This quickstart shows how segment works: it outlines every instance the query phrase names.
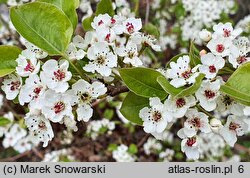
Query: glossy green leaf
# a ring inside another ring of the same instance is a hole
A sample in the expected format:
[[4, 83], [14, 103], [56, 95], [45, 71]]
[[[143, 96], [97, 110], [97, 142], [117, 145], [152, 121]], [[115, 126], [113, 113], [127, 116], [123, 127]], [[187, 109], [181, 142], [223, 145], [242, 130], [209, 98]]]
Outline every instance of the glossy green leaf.
[[107, 13], [108, 14], [111, 16], [113, 16], [115, 13], [113, 9], [112, 2], [111, 0], [101, 0], [97, 5], [96, 11], [95, 13], [96, 15], [103, 14]]
[[142, 108], [149, 106], [149, 99], [147, 98], [142, 97], [137, 95], [132, 92], [129, 92], [123, 102], [121, 107], [120, 111], [123, 115], [124, 117], [130, 121], [139, 125], [142, 125], [142, 120], [139, 116], [139, 113]]
[[240, 103], [250, 106], [250, 85], [248, 81], [250, 81], [250, 62], [248, 62], [239, 67], [231, 76], [225, 84], [221, 86], [220, 90], [224, 93], [228, 95]]
[[9, 119], [2, 117], [0, 117], [0, 127], [3, 127], [7, 125], [11, 122]]
[[136, 94], [140, 96], [149, 98], [150, 97], [158, 97], [161, 99], [162, 99], [166, 98], [167, 94], [162, 88], [158, 82], [157, 81], [157, 77], [162, 76], [162, 74], [152, 69], [137, 67], [139, 68], [121, 69], [119, 71], [122, 79], [130, 90]]
[[24, 5], [13, 7], [10, 10], [10, 14], [11, 20], [13, 24], [17, 30], [22, 36], [35, 45], [49, 53], [51, 55], [62, 55], [65, 51], [69, 44], [73, 33], [73, 28], [71, 23], [67, 16], [56, 6], [48, 3], [38, 2], [34, 2], [32, 3], [28, 3]]
[[11, 46], [7, 46], [4, 45], [0, 46], [0, 77], [2, 77], [11, 73], [14, 71], [17, 64], [15, 60], [17, 59], [19, 54], [21, 53], [21, 49], [17, 48], [19, 47]]
[[195, 46], [193, 42], [191, 42], [190, 47], [189, 55], [190, 59], [190, 63], [191, 67], [195, 67], [197, 65], [201, 63], [200, 58], [199, 51]]
[[197, 78], [196, 76], [196, 80], [194, 84], [184, 89], [178, 94], [174, 97], [178, 98], [191, 95], [193, 94], [199, 89], [204, 77], [206, 76], [204, 74], [200, 74]]
[[85, 31], [89, 31], [93, 29], [91, 25], [92, 22], [94, 18], [94, 16], [90, 16], [90, 17], [85, 18], [82, 23], [83, 27], [83, 28]]
[[160, 35], [159, 29], [154, 25], [152, 23], [148, 23], [143, 27], [144, 29], [144, 31], [151, 35], [152, 35], [156, 38], [158, 39]]
[[55, 5], [61, 9], [67, 16], [70, 20], [74, 28], [75, 29], [77, 25], [78, 21], [78, 18], [76, 10], [78, 8], [79, 4], [79, 0], [39, 0], [37, 1], [43, 2], [50, 3]]
[[169, 95], [174, 96], [178, 95], [184, 88], [183, 87], [179, 88], [176, 88], [170, 84], [170, 82], [163, 76], [159, 76], [157, 79], [157, 81], [161, 86]]

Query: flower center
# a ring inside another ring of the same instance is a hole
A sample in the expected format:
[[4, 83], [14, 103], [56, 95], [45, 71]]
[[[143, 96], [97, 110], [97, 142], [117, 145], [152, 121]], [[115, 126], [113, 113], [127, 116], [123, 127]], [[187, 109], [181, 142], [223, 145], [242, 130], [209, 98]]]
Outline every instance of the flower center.
[[216, 69], [214, 65], [210, 66], [209, 67], [209, 72], [212, 73], [216, 73]]
[[187, 146], [192, 147], [196, 142], [196, 138], [194, 137], [190, 138], [189, 137], [186, 143]]
[[38, 124], [38, 128], [42, 130], [46, 130], [47, 127], [46, 126], [45, 122], [42, 121]]
[[236, 131], [236, 129], [240, 128], [241, 126], [239, 124], [232, 122], [229, 124], [229, 130]]
[[216, 51], [220, 53], [222, 53], [223, 52], [225, 48], [223, 44], [218, 44], [216, 47]]
[[115, 22], [117, 21], [113, 18], [111, 18], [111, 24], [117, 23]]
[[188, 70], [184, 72], [180, 75], [185, 79], [187, 79], [191, 76], [192, 72], [191, 70]]
[[186, 103], [185, 99], [184, 98], [180, 98], [176, 100], [176, 104], [177, 108], [179, 108], [183, 107]]
[[158, 111], [154, 111], [153, 116], [153, 120], [156, 122], [160, 121], [162, 117], [161, 113]]
[[112, 34], [108, 33], [105, 38], [105, 41], [110, 42], [110, 39], [111, 35]]
[[223, 29], [224, 33], [224, 37], [229, 37], [231, 35], [231, 31], [227, 29]]
[[225, 105], [226, 106], [230, 106], [233, 102], [234, 100], [229, 97], [230, 96], [225, 95], [223, 98], [223, 102]]
[[99, 56], [97, 59], [97, 63], [101, 65], [105, 64], [105, 60], [106, 61], [104, 56]]
[[240, 64], [241, 64], [247, 61], [247, 58], [244, 56], [239, 56], [241, 57], [237, 58], [237, 63]]
[[126, 25], [127, 29], [127, 30], [129, 33], [133, 33], [134, 32], [134, 28], [133, 24], [128, 22]]
[[214, 92], [210, 90], [205, 90], [204, 93], [206, 97], [206, 98], [210, 99], [215, 97], [215, 92]]
[[62, 102], [61, 101], [57, 102], [54, 106], [54, 110], [55, 114], [57, 114], [64, 110], [65, 108], [65, 104]]
[[38, 87], [34, 89], [33, 91], [37, 96], [34, 97], [38, 98], [36, 97], [40, 94], [42, 87]]
[[62, 81], [65, 77], [65, 72], [61, 71], [62, 70], [58, 70], [54, 72], [54, 74], [55, 78], [59, 81]]
[[90, 101], [91, 95], [90, 97], [89, 93], [85, 92], [87, 93], [82, 93], [80, 96], [80, 97], [83, 102], [86, 101]]
[[15, 90], [19, 89], [21, 83], [19, 82], [21, 81], [12, 81], [10, 85], [11, 85], [10, 88], [11, 91], [15, 91]]
[[98, 26], [102, 25], [103, 24], [105, 23], [101, 20], [98, 22]]
[[194, 127], [198, 128], [202, 127], [201, 126], [200, 118], [196, 117], [194, 118], [190, 121], [190, 125], [191, 123]]
[[35, 68], [30, 61], [28, 61], [26, 67], [23, 69], [27, 72], [30, 71], [28, 72], [32, 72], [36, 69]]

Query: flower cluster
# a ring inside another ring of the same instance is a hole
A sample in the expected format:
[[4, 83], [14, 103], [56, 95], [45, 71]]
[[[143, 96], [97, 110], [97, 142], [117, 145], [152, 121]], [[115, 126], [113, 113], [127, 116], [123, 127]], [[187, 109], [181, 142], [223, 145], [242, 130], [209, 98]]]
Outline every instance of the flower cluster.
[[[181, 97], [169, 96], [163, 103], [159, 98], [155, 97], [149, 99], [149, 107], [145, 107], [141, 109], [139, 115], [143, 122], [144, 131], [148, 133], [156, 134], [161, 134], [180, 118], [185, 118], [183, 125], [184, 127], [179, 130], [177, 134], [182, 139], [181, 150], [186, 153], [188, 159], [198, 159], [202, 152], [201, 147], [202, 141], [199, 135], [207, 135], [213, 132], [222, 136], [227, 144], [233, 147], [237, 140], [237, 136], [241, 136], [247, 133], [248, 125], [245, 121], [249, 115], [249, 107], [239, 103], [229, 96], [224, 94], [220, 90], [220, 86], [225, 83], [222, 77], [218, 76], [218, 71], [222, 69], [225, 65], [232, 65], [232, 67], [237, 68], [244, 63], [249, 62], [248, 52], [250, 51], [248, 38], [240, 36], [241, 29], [234, 29], [230, 23], [220, 23], [213, 26], [214, 33], [204, 30], [200, 31], [200, 36], [210, 51], [211, 52], [201, 51], [200, 56], [200, 64], [191, 67], [191, 62], [189, 56], [185, 55], [180, 57], [175, 61], [170, 62], [169, 67], [163, 74], [169, 80], [171, 85], [176, 88], [181, 88], [197, 83], [196, 79], [200, 76], [204, 75], [204, 79], [202, 80], [198, 89], [193, 95]], [[213, 119], [212, 112], [217, 112], [226, 113], [227, 118], [225, 122], [221, 117]]]
[[115, 123], [111, 121], [107, 120], [109, 119], [103, 118], [105, 119], [94, 121], [92, 121], [88, 124], [86, 134], [90, 136], [91, 138], [91, 139], [95, 140], [99, 135], [104, 134], [105, 134], [105, 133], [109, 135], [113, 133], [112, 132], [115, 128]]
[[114, 159], [118, 162], [134, 162], [136, 159], [136, 157], [128, 152], [128, 147], [126, 145], [122, 144], [121, 145], [117, 147], [117, 149], [112, 152], [112, 155]]

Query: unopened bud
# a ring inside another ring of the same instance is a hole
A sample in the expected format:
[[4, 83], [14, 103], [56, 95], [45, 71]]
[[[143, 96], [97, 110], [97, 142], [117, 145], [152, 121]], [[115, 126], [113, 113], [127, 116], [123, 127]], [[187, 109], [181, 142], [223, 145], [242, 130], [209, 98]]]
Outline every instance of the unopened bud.
[[212, 36], [211, 32], [207, 31], [209, 30], [204, 29], [203, 30], [199, 32], [199, 36], [202, 40], [202, 41], [206, 42], [210, 41], [210, 40]]

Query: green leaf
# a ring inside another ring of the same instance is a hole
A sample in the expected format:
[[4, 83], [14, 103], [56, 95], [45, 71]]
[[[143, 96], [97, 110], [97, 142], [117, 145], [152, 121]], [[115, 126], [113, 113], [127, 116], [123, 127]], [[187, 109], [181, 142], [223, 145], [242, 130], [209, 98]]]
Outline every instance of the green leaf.
[[17, 47], [13, 46], [9, 46], [1, 45], [0, 48], [0, 77], [2, 77], [11, 73], [15, 71], [15, 66], [16, 68], [17, 64], [15, 60], [17, 59], [19, 54], [21, 53], [21, 49], [20, 49]]
[[186, 96], [192, 95], [193, 94], [199, 89], [204, 77], [205, 77], [205, 74], [201, 74], [194, 80], [196, 80], [195, 83], [187, 88], [183, 89], [180, 93], [175, 96], [176, 98], [180, 98]]
[[174, 96], [178, 95], [184, 88], [183, 87], [179, 88], [176, 88], [170, 84], [170, 82], [163, 76], [159, 76], [157, 79], [157, 81], [161, 86], [169, 95]]
[[140, 96], [148, 98], [151, 97], [158, 97], [161, 99], [162, 99], [166, 98], [167, 94], [162, 88], [158, 82], [157, 81], [157, 77], [162, 76], [162, 74], [152, 69], [137, 67], [139, 68], [121, 69], [119, 71], [122, 79], [130, 90], [136, 94]]
[[180, 98], [186, 96], [192, 95], [194, 93], [198, 90], [201, 84], [203, 79], [205, 76], [204, 74], [200, 74], [197, 78], [196, 76], [196, 82], [192, 85], [186, 88], [182, 87], [178, 88], [176, 88], [170, 84], [170, 83], [166, 78], [161, 76], [157, 78], [157, 81], [167, 93], [176, 98]]
[[104, 118], [108, 119], [112, 119], [112, 118], [114, 115], [114, 110], [110, 109], [106, 109], [104, 113]]
[[111, 152], [117, 150], [117, 146], [118, 148], [117, 144], [115, 144], [111, 143], [111, 145], [110, 143], [107, 150]]
[[228, 95], [240, 103], [244, 104], [245, 105], [250, 106], [250, 86], [248, 82], [250, 79], [250, 62], [248, 62], [239, 67], [231, 76], [225, 84], [221, 86], [220, 90], [224, 93]]
[[10, 123], [12, 122], [8, 119], [3, 117], [0, 117], [0, 127], [3, 127], [9, 124]]
[[195, 67], [197, 65], [201, 63], [200, 58], [199, 51], [195, 46], [193, 42], [191, 42], [190, 47], [189, 58], [190, 56], [190, 63], [191, 67]]
[[112, 2], [111, 0], [101, 0], [97, 5], [96, 11], [95, 13], [96, 15], [108, 13], [106, 14], [109, 14], [110, 16], [114, 16], [115, 13], [113, 9]]
[[151, 23], [147, 23], [144, 27], [144, 31], [151, 35], [152, 35], [156, 38], [158, 39], [160, 35], [159, 28], [158, 28], [154, 25]]
[[171, 61], [172, 62], [176, 62], [178, 59], [179, 58], [185, 55], [189, 55], [185, 53], [181, 53], [183, 54], [179, 54], [171, 58], [166, 65], [166, 68], [169, 68], [170, 66]]
[[83, 28], [85, 31], [89, 31], [93, 29], [91, 25], [92, 22], [94, 18], [94, 16], [90, 16], [90, 17], [85, 18], [82, 23], [83, 27]]
[[136, 145], [134, 144], [130, 144], [129, 149], [128, 147], [128, 152], [133, 155], [137, 153], [138, 151], [138, 149]]
[[78, 22], [78, 18], [76, 10], [78, 8], [79, 4], [79, 0], [39, 0], [37, 1], [43, 2], [50, 3], [55, 5], [63, 11], [67, 16], [71, 22], [74, 28], [75, 29], [77, 25]]
[[139, 113], [141, 109], [147, 106], [149, 106], [149, 100], [146, 98], [141, 97], [131, 92], [129, 92], [123, 102], [121, 107], [120, 111], [125, 118], [134, 123], [140, 125], [142, 125], [142, 120], [139, 116]]
[[35, 45], [49, 53], [51, 55], [62, 55], [65, 51], [69, 44], [73, 33], [73, 28], [71, 23], [67, 16], [58, 8], [54, 5], [48, 3], [38, 2], [34, 2], [32, 3], [28, 3], [24, 5], [10, 8], [10, 17], [13, 24], [17, 30], [22, 36]]

